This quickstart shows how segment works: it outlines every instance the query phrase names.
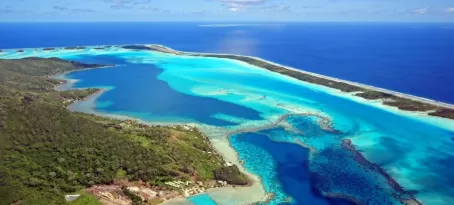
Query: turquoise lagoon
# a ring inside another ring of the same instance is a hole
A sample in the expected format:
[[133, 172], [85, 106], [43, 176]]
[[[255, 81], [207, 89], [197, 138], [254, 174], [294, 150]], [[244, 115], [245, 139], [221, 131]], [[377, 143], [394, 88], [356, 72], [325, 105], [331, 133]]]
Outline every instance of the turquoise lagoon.
[[[409, 199], [416, 199], [425, 204], [443, 205], [454, 204], [454, 139], [454, 121], [427, 116], [417, 113], [402, 112], [382, 106], [377, 102], [364, 101], [332, 89], [303, 82], [237, 61], [214, 58], [179, 56], [150, 51], [135, 51], [114, 47], [103, 50], [89, 49], [74, 51], [64, 50], [46, 51], [27, 49], [22, 54], [9, 50], [1, 54], [0, 58], [19, 58], [31, 56], [48, 57], [58, 57], [85, 62], [113, 64], [119, 65], [114, 67], [79, 71], [68, 73], [64, 77], [77, 80], [71, 88], [100, 87], [108, 90], [92, 101], [75, 107], [78, 111], [137, 118], [146, 122], [185, 123], [195, 123], [209, 132], [212, 138], [226, 138], [225, 133], [233, 133], [228, 140], [237, 153], [247, 171], [260, 177], [265, 191], [273, 196], [266, 204], [348, 204], [360, 202], [364, 204], [397, 204]], [[355, 147], [371, 164], [361, 163], [356, 154], [342, 145], [345, 139], [350, 139]], [[389, 179], [394, 179], [401, 187], [390, 186]], [[204, 200], [189, 200], [198, 204], [205, 204]]]
[[216, 201], [215, 203], [207, 194], [201, 194], [197, 195], [194, 196], [190, 197], [189, 196], [189, 201], [193, 203], [193, 204], [202, 205], [216, 205]]

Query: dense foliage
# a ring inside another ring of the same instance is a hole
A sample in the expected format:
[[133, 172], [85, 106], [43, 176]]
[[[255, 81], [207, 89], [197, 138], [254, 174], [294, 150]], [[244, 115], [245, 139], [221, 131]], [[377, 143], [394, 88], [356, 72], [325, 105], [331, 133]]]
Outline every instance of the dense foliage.
[[119, 177], [131, 180], [141, 180], [158, 185], [168, 180], [183, 179], [214, 179], [213, 170], [223, 166], [223, 159], [214, 153], [207, 140], [199, 131], [180, 128], [142, 126], [132, 122], [128, 123], [69, 111], [65, 107], [64, 101], [68, 99], [81, 99], [97, 90], [81, 90], [58, 92], [51, 89], [59, 83], [44, 76], [72, 70], [100, 66], [83, 64], [56, 59], [45, 59], [30, 58], [18, 60], [0, 60], [0, 204], [31, 204], [35, 205], [66, 204], [63, 195], [74, 192], [94, 184], [109, 184]]
[[135, 193], [127, 189], [128, 188], [124, 186], [122, 187], [121, 188], [122, 192], [132, 201], [131, 205], [142, 205], [144, 204], [141, 197], [139, 196]]
[[221, 167], [219, 168], [214, 171], [215, 178], [218, 180], [225, 181], [230, 184], [241, 185], [246, 185], [248, 184], [248, 180], [246, 176], [242, 175], [240, 171], [237, 166], [233, 165], [234, 166], [229, 166]]

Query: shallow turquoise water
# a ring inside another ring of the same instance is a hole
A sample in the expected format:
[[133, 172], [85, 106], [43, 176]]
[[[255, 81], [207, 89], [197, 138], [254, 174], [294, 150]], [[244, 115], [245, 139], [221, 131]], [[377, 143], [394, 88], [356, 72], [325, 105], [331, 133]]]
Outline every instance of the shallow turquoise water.
[[[80, 79], [73, 87], [107, 87], [112, 88], [96, 100], [95, 110], [102, 113], [126, 115], [148, 121], [196, 122], [233, 129], [249, 122], [258, 126], [270, 123], [287, 113], [311, 114], [307, 116], [292, 116], [288, 118], [284, 127], [259, 131], [255, 133], [241, 133], [230, 138], [233, 147], [237, 150], [247, 169], [261, 177], [266, 190], [276, 194], [270, 204], [276, 204], [290, 201], [299, 205], [305, 199], [317, 204], [334, 204], [347, 203], [340, 201], [332, 201], [322, 196], [330, 193], [347, 195], [368, 204], [397, 204], [399, 200], [415, 197], [427, 204], [454, 204], [454, 176], [451, 170], [454, 165], [454, 121], [393, 111], [362, 103], [333, 90], [301, 82], [242, 63], [224, 59], [176, 56], [153, 52], [133, 51], [113, 48], [106, 51], [91, 50], [64, 52], [34, 52], [29, 50], [21, 54], [11, 52], [2, 58], [15, 58], [30, 56], [58, 57], [89, 62], [121, 64], [119, 67], [79, 71], [68, 74], [69, 78]], [[383, 176], [357, 163], [352, 153], [341, 146], [344, 139], [351, 139], [358, 150], [370, 161], [377, 164], [388, 173], [403, 187], [405, 191], [395, 191], [386, 182]], [[317, 152], [311, 153], [297, 143], [311, 147]], [[298, 161], [285, 161], [287, 154]], [[301, 175], [291, 175], [301, 169]], [[328, 131], [327, 126], [335, 129]]]
[[188, 198], [193, 204], [200, 205], [216, 205], [216, 203], [206, 194], [200, 194]]

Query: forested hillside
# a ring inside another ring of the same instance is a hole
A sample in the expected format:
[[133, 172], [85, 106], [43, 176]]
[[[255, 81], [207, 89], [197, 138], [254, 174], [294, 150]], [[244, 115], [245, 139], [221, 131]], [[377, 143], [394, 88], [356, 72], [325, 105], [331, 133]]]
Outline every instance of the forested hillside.
[[143, 126], [135, 123], [129, 123], [68, 111], [64, 102], [83, 98], [95, 92], [95, 89], [58, 92], [52, 89], [61, 82], [46, 77], [50, 75], [67, 71], [102, 66], [71, 62], [53, 58], [49, 59], [29, 58], [17, 60], [0, 60], [0, 204], [31, 204], [36, 205], [67, 204], [62, 195], [78, 191], [95, 184], [109, 184], [119, 177], [131, 180], [140, 180], [158, 185], [168, 180], [179, 179], [194, 179], [205, 180], [214, 178], [213, 172], [224, 165], [223, 159], [214, 153], [208, 141], [199, 131], [180, 128]]

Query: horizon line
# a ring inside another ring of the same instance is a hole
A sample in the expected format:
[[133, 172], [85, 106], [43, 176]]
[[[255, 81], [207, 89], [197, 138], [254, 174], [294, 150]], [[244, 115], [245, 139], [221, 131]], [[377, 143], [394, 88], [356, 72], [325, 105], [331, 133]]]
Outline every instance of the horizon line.
[[312, 20], [296, 21], [289, 20], [287, 21], [264, 21], [260, 20], [254, 21], [228, 21], [224, 20], [216, 21], [183, 21], [185, 20], [179, 21], [139, 21], [141, 20], [135, 21], [1, 21], [0, 19], [0, 23], [195, 23], [214, 24], [218, 24], [235, 23], [239, 24], [258, 23], [299, 23], [435, 23], [454, 24], [454, 21], [390, 21], [384, 20], [378, 21], [372, 20], [368, 20], [360, 21], [362, 20], [354, 21], [346, 21], [342, 20], [334, 21], [315, 21], [317, 20], [311, 21]]

